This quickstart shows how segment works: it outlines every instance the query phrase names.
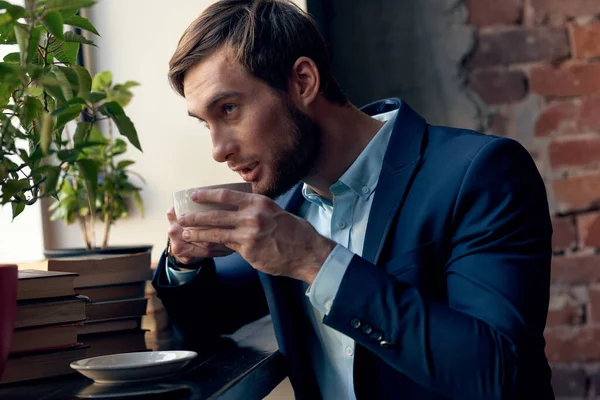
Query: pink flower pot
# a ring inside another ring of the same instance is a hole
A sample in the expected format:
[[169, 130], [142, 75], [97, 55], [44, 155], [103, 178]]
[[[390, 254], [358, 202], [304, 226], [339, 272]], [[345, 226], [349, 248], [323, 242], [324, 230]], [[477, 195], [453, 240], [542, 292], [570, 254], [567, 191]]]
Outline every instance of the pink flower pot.
[[0, 265], [0, 377], [2, 377], [10, 349], [12, 336], [14, 327], [15, 311], [16, 313], [17, 285], [18, 284], [17, 273], [18, 269], [16, 265]]

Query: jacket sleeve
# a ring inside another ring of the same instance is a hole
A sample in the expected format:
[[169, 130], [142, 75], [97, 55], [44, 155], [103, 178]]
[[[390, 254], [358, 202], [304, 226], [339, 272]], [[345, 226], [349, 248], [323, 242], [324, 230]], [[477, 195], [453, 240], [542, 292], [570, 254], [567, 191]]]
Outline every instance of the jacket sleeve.
[[525, 149], [516, 142], [508, 139], [494, 139], [483, 146], [473, 158], [462, 181], [451, 217], [452, 237], [443, 271], [447, 296], [445, 301], [436, 302], [424, 297], [418, 288], [386, 273], [385, 269], [374, 265], [359, 256], [354, 256], [344, 276], [331, 309], [324, 319], [324, 323], [354, 339], [388, 364], [421, 385], [437, 393], [459, 399], [513, 399], [517, 393], [527, 369], [536, 368], [539, 375], [544, 353], [543, 331], [548, 308], [550, 279], [551, 241], [552, 231], [544, 184], [531, 158]]
[[256, 271], [237, 254], [221, 258], [204, 260], [197, 275], [191, 281], [178, 285], [170, 284], [166, 274], [165, 253], [162, 254], [152, 283], [165, 307], [172, 325], [183, 347], [189, 349], [198, 349], [205, 348], [218, 340], [219, 335], [231, 333], [238, 328], [267, 314], [268, 310], [264, 294]]

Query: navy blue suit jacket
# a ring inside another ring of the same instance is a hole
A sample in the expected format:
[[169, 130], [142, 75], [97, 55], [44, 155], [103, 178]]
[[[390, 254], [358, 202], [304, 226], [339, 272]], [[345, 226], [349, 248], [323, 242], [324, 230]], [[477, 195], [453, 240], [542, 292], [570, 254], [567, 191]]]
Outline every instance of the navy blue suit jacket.
[[[402, 100], [388, 99], [365, 106], [362, 111], [372, 115], [400, 108], [383, 164], [368, 223], [363, 254], [352, 259], [332, 307], [323, 322], [357, 341], [353, 381], [358, 399], [463, 399], [553, 399], [543, 334], [549, 299], [552, 230], [544, 184], [528, 152], [515, 141], [454, 128], [430, 126]], [[154, 281], [159, 295], [189, 347], [201, 347], [217, 336], [270, 312], [280, 348], [289, 363], [289, 374], [298, 399], [320, 399], [308, 350], [317, 340], [310, 322], [302, 282], [257, 273], [236, 254], [206, 263], [196, 280], [176, 288], [160, 286], [156, 278], [165, 273], [162, 261]], [[289, 212], [296, 212], [303, 199], [299, 185], [278, 200]]]

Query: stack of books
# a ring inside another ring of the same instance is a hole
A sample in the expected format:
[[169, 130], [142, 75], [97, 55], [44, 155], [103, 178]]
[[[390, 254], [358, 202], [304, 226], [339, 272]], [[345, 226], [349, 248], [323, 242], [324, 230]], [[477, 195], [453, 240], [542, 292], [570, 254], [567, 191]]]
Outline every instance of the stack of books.
[[81, 257], [50, 259], [37, 263], [21, 265], [18, 268], [32, 268], [40, 270], [72, 272], [78, 274], [74, 281], [74, 289], [76, 293], [89, 299], [86, 309], [87, 319], [77, 329], [77, 340], [88, 347], [86, 355], [90, 357], [127, 352], [146, 351], [145, 332], [141, 326], [141, 318], [145, 315], [148, 300], [144, 293], [146, 281], [151, 278], [151, 252], [144, 252], [130, 255], [93, 255]]
[[78, 331], [86, 318], [86, 308], [87, 298], [75, 295], [74, 282], [77, 278], [77, 273], [28, 270], [20, 270], [18, 274], [18, 284], [17, 307], [15, 318], [15, 327], [6, 369], [0, 380], [0, 384], [61, 375], [72, 373], [70, 362], [86, 358], [88, 348], [78, 340]]

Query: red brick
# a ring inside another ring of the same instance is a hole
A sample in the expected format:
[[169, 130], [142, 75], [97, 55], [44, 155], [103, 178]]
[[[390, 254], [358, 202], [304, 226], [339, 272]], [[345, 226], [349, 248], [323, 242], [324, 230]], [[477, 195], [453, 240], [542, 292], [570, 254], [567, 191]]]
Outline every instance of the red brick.
[[579, 166], [583, 167], [600, 163], [600, 138], [588, 138], [586, 139], [553, 140], [549, 146], [550, 164], [553, 168], [570, 167], [575, 167]]
[[515, 0], [505, 0], [501, 1], [495, 0], [467, 0], [467, 4], [469, 13], [469, 24], [480, 26], [485, 26], [501, 24], [511, 24], [516, 23], [521, 18], [522, 8]]
[[498, 104], [515, 102], [524, 98], [527, 94], [526, 76], [520, 71], [496, 70], [474, 70], [470, 77], [470, 85], [480, 96], [485, 103], [490, 104]]
[[587, 325], [579, 327], [559, 327], [547, 329], [544, 334], [546, 341], [546, 354], [550, 362], [574, 362], [595, 361], [600, 359], [600, 327], [596, 327]]
[[550, 14], [560, 14], [573, 17], [600, 14], [600, 2], [597, 0], [531, 0], [531, 4], [536, 14], [541, 17]]
[[596, 255], [587, 255], [583, 256], [557, 256], [553, 257], [552, 261], [551, 280], [553, 284], [560, 285], [581, 285], [596, 282], [600, 282], [600, 256]]
[[578, 233], [581, 247], [600, 247], [600, 213], [596, 212], [593, 213], [582, 215], [577, 216]]
[[557, 212], [566, 212], [589, 209], [591, 207], [600, 205], [600, 174], [589, 175], [557, 179], [552, 183], [555, 197], [557, 201]]
[[546, 326], [549, 327], [554, 327], [564, 325], [577, 325], [583, 322], [585, 304], [570, 290], [552, 290], [550, 300]]
[[600, 287], [594, 286], [589, 289], [589, 308], [588, 319], [590, 323], [595, 324], [600, 323]]
[[593, 63], [571, 63], [557, 68], [547, 66], [535, 68], [531, 71], [530, 80], [529, 79], [531, 91], [542, 96], [563, 97], [569, 97], [587, 95], [600, 93], [600, 61]]
[[594, 96], [583, 99], [578, 120], [578, 129], [583, 131], [596, 130], [600, 130], [600, 96]]
[[569, 249], [573, 248], [576, 244], [576, 233], [574, 223], [571, 218], [556, 218], [552, 220], [553, 231], [552, 242], [553, 251], [554, 249], [556, 251]]
[[570, 55], [570, 50], [566, 28], [557, 28], [543, 27], [541, 28], [521, 28], [508, 31], [484, 33], [480, 34], [477, 48], [473, 57], [466, 65], [470, 68], [484, 67], [538, 61], [554, 61], [564, 59]]
[[584, 397], [587, 393], [587, 380], [585, 371], [582, 369], [577, 367], [559, 366], [554, 365], [552, 368], [552, 379], [551, 383], [555, 396], [560, 397]]
[[564, 102], [554, 103], [549, 107], [539, 116], [535, 126], [535, 135], [540, 137], [572, 133], [576, 131], [577, 120], [580, 112], [580, 101], [566, 101]]
[[573, 57], [582, 59], [585, 58], [589, 58], [600, 57], [600, 22], [584, 26], [570, 25], [569, 27]]

